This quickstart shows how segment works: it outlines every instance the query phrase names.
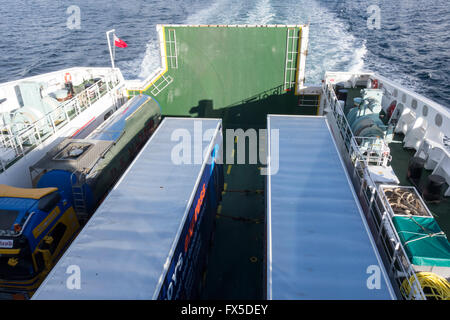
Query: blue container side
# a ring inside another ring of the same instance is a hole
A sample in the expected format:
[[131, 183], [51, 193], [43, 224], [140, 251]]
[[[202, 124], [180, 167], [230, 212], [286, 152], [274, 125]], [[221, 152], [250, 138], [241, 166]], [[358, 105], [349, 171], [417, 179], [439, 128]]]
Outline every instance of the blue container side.
[[[63, 170], [52, 170], [45, 173], [39, 180], [37, 184], [37, 188], [56, 187], [61, 194], [63, 198], [64, 197], [73, 205], [74, 200], [72, 187], [71, 176], [73, 180], [72, 182], [76, 184], [76, 176], [70, 172]], [[83, 190], [86, 204], [86, 208], [89, 212], [94, 206], [95, 202], [95, 198], [91, 188], [86, 182], [83, 186]]]

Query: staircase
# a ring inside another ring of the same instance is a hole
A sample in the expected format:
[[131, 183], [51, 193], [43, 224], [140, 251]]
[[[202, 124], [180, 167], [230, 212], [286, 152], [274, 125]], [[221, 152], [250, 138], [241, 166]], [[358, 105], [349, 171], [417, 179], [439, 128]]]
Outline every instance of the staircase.
[[286, 54], [285, 67], [284, 86], [284, 90], [288, 90], [294, 87], [296, 80], [297, 64], [298, 48], [299, 34], [299, 30], [295, 28], [288, 28], [287, 33]]

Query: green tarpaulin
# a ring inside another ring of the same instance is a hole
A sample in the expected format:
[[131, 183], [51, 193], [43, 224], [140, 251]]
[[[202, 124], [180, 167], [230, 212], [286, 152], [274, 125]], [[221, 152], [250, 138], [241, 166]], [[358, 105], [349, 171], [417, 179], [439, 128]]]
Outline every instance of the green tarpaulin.
[[394, 216], [393, 221], [394, 225], [397, 230], [401, 241], [412, 264], [423, 266], [437, 266], [450, 267], [450, 245], [448, 240], [433, 217], [421, 217], [413, 216], [409, 217], [401, 216]]

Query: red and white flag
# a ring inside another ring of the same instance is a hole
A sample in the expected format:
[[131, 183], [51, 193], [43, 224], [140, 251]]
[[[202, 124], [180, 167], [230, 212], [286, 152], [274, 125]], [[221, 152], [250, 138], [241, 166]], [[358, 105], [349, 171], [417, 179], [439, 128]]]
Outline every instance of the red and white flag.
[[128, 46], [126, 42], [120, 39], [114, 34], [114, 45], [117, 47], [122, 48], [126, 48]]

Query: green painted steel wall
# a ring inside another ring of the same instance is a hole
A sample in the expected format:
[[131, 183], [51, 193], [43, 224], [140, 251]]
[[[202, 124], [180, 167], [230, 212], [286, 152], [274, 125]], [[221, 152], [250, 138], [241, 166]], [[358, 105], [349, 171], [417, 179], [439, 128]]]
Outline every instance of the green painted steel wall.
[[[144, 93], [152, 96], [159, 101], [164, 115], [177, 116], [223, 117], [224, 121], [237, 113], [241, 113], [244, 106], [249, 117], [238, 122], [250, 124], [256, 122], [252, 118], [257, 117], [265, 123], [265, 115], [269, 112], [274, 113], [315, 114], [317, 108], [305, 108], [298, 110], [297, 104], [298, 98], [291, 92], [285, 92], [282, 87], [284, 85], [286, 57], [287, 27], [178, 27], [164, 27], [167, 54], [170, 55], [169, 34], [170, 30], [175, 30], [178, 55], [178, 68], [172, 68], [171, 59], [168, 59], [168, 70], [163, 76], [169, 76], [174, 80], [158, 95], [152, 95], [155, 86], [150, 86]], [[154, 85], [160, 85], [164, 81], [161, 77]], [[297, 35], [300, 29], [295, 27]], [[255, 98], [249, 103], [248, 99]]]

